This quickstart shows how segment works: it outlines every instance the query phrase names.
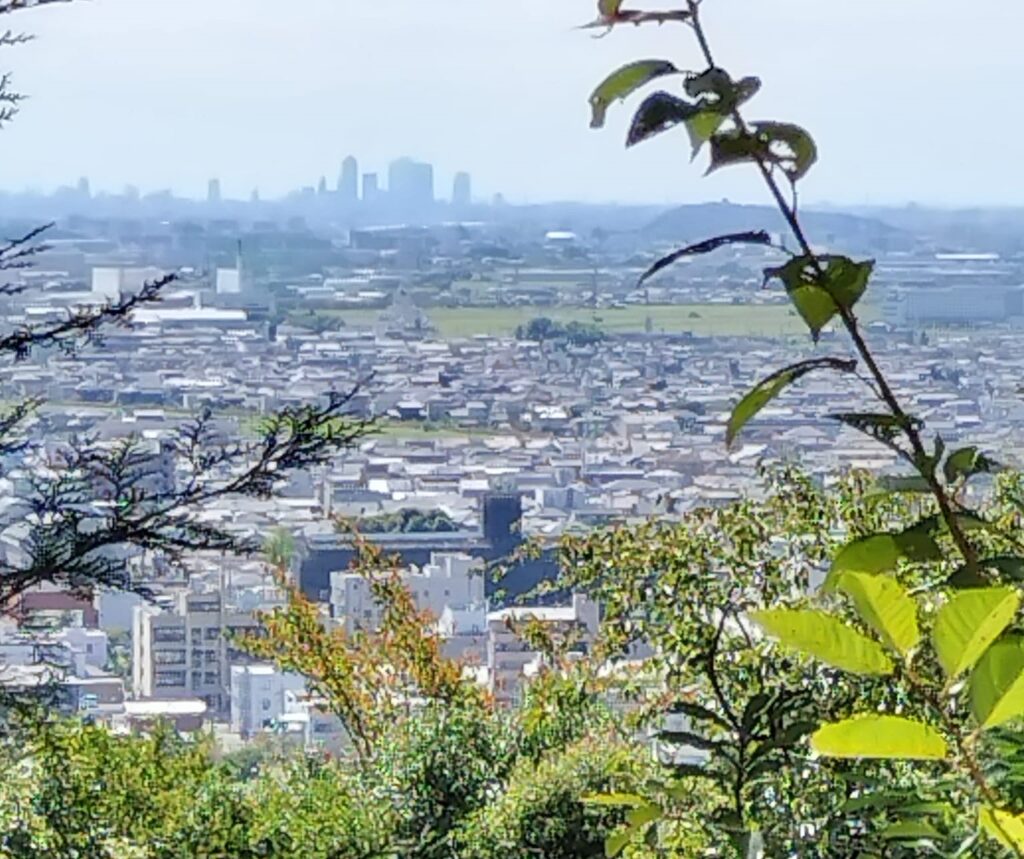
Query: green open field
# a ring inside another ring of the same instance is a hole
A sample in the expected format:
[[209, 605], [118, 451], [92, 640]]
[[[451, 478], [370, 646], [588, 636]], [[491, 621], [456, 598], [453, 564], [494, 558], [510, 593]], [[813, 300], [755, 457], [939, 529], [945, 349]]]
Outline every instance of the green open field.
[[[562, 323], [574, 321], [594, 325], [609, 333], [636, 333], [644, 331], [647, 318], [651, 318], [653, 331], [657, 333], [677, 333], [686, 332], [706, 336], [791, 336], [806, 333], [806, 328], [789, 305], [717, 304], [628, 306], [618, 309], [506, 307], [482, 307], [436, 308], [428, 310], [427, 316], [443, 338], [461, 338], [480, 334], [512, 336], [518, 326], [538, 316], [546, 316]], [[372, 326], [377, 322], [381, 311], [327, 311], [331, 315], [339, 317], [350, 327]], [[869, 311], [861, 311], [867, 322], [873, 318]]]

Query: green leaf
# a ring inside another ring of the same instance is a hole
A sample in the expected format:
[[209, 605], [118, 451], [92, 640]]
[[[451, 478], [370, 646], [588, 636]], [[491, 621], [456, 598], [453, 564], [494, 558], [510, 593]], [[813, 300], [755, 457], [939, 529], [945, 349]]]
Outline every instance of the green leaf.
[[767, 161], [769, 157], [768, 148], [752, 135], [739, 129], [728, 129], [730, 130], [715, 133], [710, 139], [710, 161], [706, 175], [729, 165], [747, 162]]
[[721, 126], [725, 118], [719, 111], [711, 109], [700, 109], [685, 121], [691, 145], [691, 160], [695, 159], [701, 148], [708, 142]]
[[599, 128], [603, 126], [608, 108], [614, 101], [624, 99], [641, 87], [654, 79], [671, 74], [678, 73], [678, 69], [670, 62], [662, 60], [642, 60], [625, 65], [611, 74], [595, 89], [590, 98], [592, 113], [591, 128]]
[[817, 610], [778, 609], [753, 612], [750, 617], [784, 646], [818, 659], [839, 669], [862, 675], [887, 675], [893, 672], [893, 663], [879, 644], [847, 626], [838, 618]]
[[916, 604], [899, 583], [889, 575], [873, 575], [868, 573], [848, 571], [840, 574], [835, 587], [852, 599], [862, 620], [876, 632], [892, 648], [902, 655], [906, 655], [918, 645], [921, 637], [917, 621]]
[[950, 680], [973, 666], [993, 641], [1001, 635], [1016, 613], [1020, 604], [1020, 594], [1013, 588], [984, 588], [962, 591], [953, 596], [939, 611], [932, 634], [933, 643], [940, 663]]
[[883, 839], [888, 840], [942, 839], [942, 835], [933, 825], [923, 820], [904, 820], [892, 824], [884, 829], [881, 834]]
[[1024, 816], [1014, 814], [982, 805], [979, 812], [979, 822], [981, 829], [1005, 847], [1015, 851], [1024, 849]]
[[988, 729], [1024, 715], [1024, 638], [1018, 635], [1009, 635], [992, 644], [980, 659], [971, 674], [969, 686], [972, 711], [976, 720], [981, 728]]
[[627, 845], [629, 844], [638, 836], [642, 829], [646, 827], [647, 823], [643, 823], [631, 824], [619, 830], [608, 837], [605, 842], [605, 856], [610, 858], [618, 856]]
[[864, 714], [842, 721], [822, 726], [811, 738], [811, 748], [827, 757], [869, 759], [944, 759], [947, 753], [947, 745], [942, 736], [928, 725], [902, 717], [874, 714]]
[[722, 235], [685, 247], [660, 259], [644, 272], [638, 282], [638, 286], [642, 285], [646, 280], [682, 258], [689, 256], [707, 254], [721, 247], [732, 244], [771, 245], [771, 237], [766, 231], [751, 231]]
[[623, 793], [609, 793], [607, 794], [592, 794], [581, 797], [581, 802], [588, 805], [618, 807], [638, 808], [648, 804], [644, 798], [638, 795]]
[[752, 126], [753, 133], [766, 147], [771, 154], [771, 159], [782, 167], [792, 181], [797, 181], [805, 175], [817, 160], [817, 148], [811, 135], [804, 129], [794, 124], [774, 122], [759, 122]]
[[[978, 570], [988, 569], [998, 572], [999, 577], [1018, 582], [1024, 580], [1024, 558], [1013, 556], [997, 556], [978, 561]], [[976, 570], [965, 564], [952, 574], [946, 582], [948, 586], [960, 589], [968, 588], [985, 587], [990, 582]]]
[[765, 283], [773, 279], [779, 279], [783, 284], [792, 302], [811, 330], [812, 336], [816, 341], [820, 332], [842, 308], [850, 312], [864, 293], [874, 265], [874, 260], [856, 262], [847, 257], [834, 255], [822, 255], [815, 257], [805, 255], [794, 258], [782, 266], [765, 269]]
[[659, 819], [663, 813], [662, 809], [654, 804], [648, 804], [633, 809], [626, 814], [626, 822], [629, 826], [638, 828], [646, 824]]
[[765, 379], [752, 389], [737, 405], [731, 414], [727, 425], [726, 438], [726, 446], [731, 446], [741, 429], [762, 409], [784, 389], [813, 370], [826, 368], [846, 372], [854, 372], [857, 362], [833, 358], [818, 358], [803, 361], [780, 370]]
[[624, 0], [598, 0], [598, 9], [599, 13], [602, 17], [613, 18], [618, 14]]
[[943, 470], [947, 483], [953, 483], [960, 479], [967, 480], [980, 473], [993, 473], [1001, 469], [1000, 465], [987, 457], [976, 447], [966, 447], [951, 453], [944, 464]]
[[894, 572], [902, 559], [917, 563], [941, 560], [943, 555], [930, 530], [930, 519], [924, 525], [920, 523], [901, 532], [868, 535], [854, 540], [846, 544], [833, 561], [825, 585], [826, 590], [832, 589], [840, 573], [848, 571], [870, 573]]
[[728, 165], [748, 161], [756, 161], [779, 166], [794, 183], [804, 176], [817, 159], [817, 149], [809, 133], [794, 124], [773, 122], [760, 122], [751, 126], [749, 131], [737, 128], [716, 134], [711, 137], [711, 161], [708, 173]]
[[921, 421], [915, 418], [899, 418], [889, 414], [863, 413], [838, 413], [829, 415], [830, 419], [836, 420], [873, 438], [883, 444], [890, 446], [905, 430], [908, 424], [920, 429]]
[[694, 106], [683, 100], [664, 92], [656, 92], [647, 97], [640, 105], [632, 120], [627, 136], [626, 147], [631, 147], [692, 118], [697, 110]]

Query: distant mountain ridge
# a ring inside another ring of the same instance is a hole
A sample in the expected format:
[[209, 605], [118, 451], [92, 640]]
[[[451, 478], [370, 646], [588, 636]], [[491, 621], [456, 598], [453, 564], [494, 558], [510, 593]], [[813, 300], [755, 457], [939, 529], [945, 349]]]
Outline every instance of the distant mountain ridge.
[[[766, 229], [772, 232], [786, 233], [788, 228], [781, 214], [774, 207], [717, 202], [679, 206], [661, 214], [648, 223], [641, 231], [648, 238], [684, 242], [695, 242], [716, 235], [758, 229]], [[848, 246], [852, 248], [901, 248], [911, 246], [916, 242], [911, 234], [876, 218], [831, 211], [803, 209], [800, 217], [813, 243]]]

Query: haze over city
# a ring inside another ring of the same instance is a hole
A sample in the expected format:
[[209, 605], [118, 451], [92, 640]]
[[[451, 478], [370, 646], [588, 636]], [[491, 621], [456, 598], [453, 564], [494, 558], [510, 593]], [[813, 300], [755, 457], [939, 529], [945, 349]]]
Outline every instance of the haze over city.
[[[50, 189], [88, 174], [95, 189], [118, 190], [126, 183], [202, 198], [210, 175], [222, 178], [225, 196], [243, 198], [256, 186], [267, 198], [336, 174], [343, 154], [355, 152], [378, 168], [406, 153], [436, 164], [439, 188], [449, 188], [455, 171], [470, 170], [482, 195], [502, 192], [512, 201], [578, 200], [665, 203], [719, 199], [764, 202], [762, 192], [731, 170], [699, 182], [700, 166], [688, 167], [680, 140], [670, 135], [627, 152], [621, 147], [630, 114], [624, 105], [612, 106], [608, 131], [597, 135], [587, 128], [587, 96], [606, 73], [637, 56], [695, 56], [674, 28], [625, 28], [597, 41], [573, 28], [595, 17], [591, 0], [447, 0], [431, 4], [410, 0], [303, 0], [284, 6], [271, 0], [98, 0], [32, 11], [22, 16], [39, 40], [10, 55], [16, 83], [31, 95], [17, 123], [5, 130], [0, 187]], [[722, 64], [738, 73], [757, 72], [766, 83], [754, 109], [764, 116], [782, 115], [813, 129], [823, 158], [804, 188], [805, 200], [847, 203], [1016, 204], [1024, 200], [1024, 173], [1015, 169], [1021, 124], [992, 82], [1009, 77], [1024, 13], [1019, 4], [980, 0], [966, 17], [952, 0], [834, 3], [813, 0], [722, 0], [706, 13]], [[969, 117], [999, 117], [1000, 128], [973, 151]], [[800, 45], [800, 51], [778, 50], [777, 38]]]

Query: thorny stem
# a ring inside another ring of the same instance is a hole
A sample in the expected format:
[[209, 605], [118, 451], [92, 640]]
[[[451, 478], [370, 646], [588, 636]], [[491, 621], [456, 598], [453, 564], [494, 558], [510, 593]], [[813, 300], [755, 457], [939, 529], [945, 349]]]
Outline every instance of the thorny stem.
[[[937, 476], [934, 465], [928, 465], [929, 458], [917, 424], [905, 411], [867, 344], [852, 309], [836, 301], [838, 314], [877, 387], [877, 393], [893, 416], [899, 420], [902, 429], [911, 446], [913, 463], [927, 483], [939, 506], [941, 514], [958, 549], [970, 569], [976, 569], [978, 564], [977, 552], [968, 540], [955, 514], [952, 501]], [[804, 254], [811, 262], [819, 279], [825, 275], [819, 259], [812, 249], [794, 206], [787, 201], [769, 165], [764, 159], [755, 156], [754, 160], [773, 198]], [[690, 14], [689, 22], [695, 34], [708, 68], [716, 67], [699, 15], [699, 0], [687, 0]], [[730, 115], [740, 132], [747, 133], [747, 126], [738, 107], [734, 107]]]

